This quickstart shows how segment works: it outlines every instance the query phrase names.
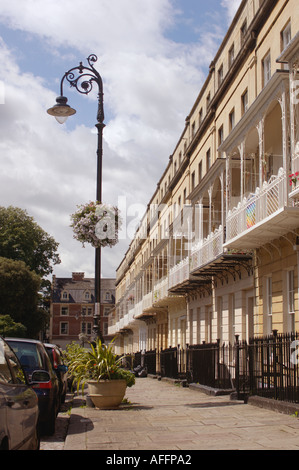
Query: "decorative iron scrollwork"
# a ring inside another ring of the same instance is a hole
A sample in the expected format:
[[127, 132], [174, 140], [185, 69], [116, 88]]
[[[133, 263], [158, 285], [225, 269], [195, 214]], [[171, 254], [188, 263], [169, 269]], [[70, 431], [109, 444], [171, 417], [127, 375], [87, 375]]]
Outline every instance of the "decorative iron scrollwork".
[[63, 85], [64, 79], [81, 94], [89, 94], [92, 90], [95, 82], [98, 86], [98, 106], [97, 121], [102, 124], [104, 120], [103, 99], [103, 85], [102, 80], [100, 75], [93, 65], [97, 60], [97, 56], [94, 54], [90, 54], [87, 60], [89, 67], [84, 66], [81, 61], [78, 66], [71, 69], [65, 73], [61, 81], [61, 96], [63, 96]]

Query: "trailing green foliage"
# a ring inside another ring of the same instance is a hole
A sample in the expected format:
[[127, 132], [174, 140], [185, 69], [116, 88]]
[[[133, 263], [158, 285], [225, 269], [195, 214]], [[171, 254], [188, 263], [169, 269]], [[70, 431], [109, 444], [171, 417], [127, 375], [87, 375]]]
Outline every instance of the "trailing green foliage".
[[78, 391], [81, 383], [83, 393], [85, 383], [91, 380], [113, 380], [122, 379], [126, 380], [127, 386], [130, 387], [135, 384], [135, 377], [133, 373], [121, 367], [123, 357], [118, 358], [114, 353], [112, 346], [113, 341], [108, 345], [103, 344], [99, 338], [95, 344], [90, 343], [90, 350], [77, 345], [72, 345], [68, 352], [66, 354], [68, 365], [68, 370], [73, 379], [77, 384]]

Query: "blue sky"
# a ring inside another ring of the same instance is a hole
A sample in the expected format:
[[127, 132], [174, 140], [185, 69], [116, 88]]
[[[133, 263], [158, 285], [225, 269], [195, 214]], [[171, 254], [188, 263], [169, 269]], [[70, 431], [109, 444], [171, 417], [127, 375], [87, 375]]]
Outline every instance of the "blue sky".
[[[92, 277], [94, 270], [94, 249], [82, 247], [72, 236], [70, 225], [70, 215], [78, 205], [95, 199], [96, 139], [94, 128], [96, 121], [96, 93], [84, 96], [66, 86], [65, 91], [71, 105], [77, 109], [77, 114], [61, 126], [45, 112], [53, 105], [58, 94], [61, 77], [69, 69], [76, 66], [93, 52], [99, 57], [95, 66], [103, 78], [105, 115], [103, 172], [103, 202], [116, 205], [122, 197], [125, 221], [142, 215], [184, 127], [185, 120], [205, 80], [209, 65], [215, 54], [239, 5], [241, 0], [89, 0], [82, 2], [78, 0], [11, 0], [0, 4], [0, 58], [2, 66], [0, 85], [4, 91], [4, 99], [0, 106], [0, 205], [23, 207], [48, 232], [60, 243], [59, 250], [62, 262], [53, 272], [58, 276], [68, 276], [73, 271], [84, 271]], [[103, 249], [102, 277], [112, 277], [130, 243], [130, 234], [125, 230], [117, 247]]]

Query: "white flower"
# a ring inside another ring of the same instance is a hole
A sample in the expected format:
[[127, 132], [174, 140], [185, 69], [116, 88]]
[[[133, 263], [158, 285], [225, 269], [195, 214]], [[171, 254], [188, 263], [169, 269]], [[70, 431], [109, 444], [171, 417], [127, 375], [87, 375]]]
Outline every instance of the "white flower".
[[74, 238], [82, 242], [84, 247], [84, 243], [89, 243], [96, 248], [102, 246], [114, 246], [118, 241], [118, 232], [121, 223], [117, 207], [98, 203], [91, 202], [84, 205], [78, 206], [78, 210], [71, 216], [72, 220], [72, 225], [74, 232]]

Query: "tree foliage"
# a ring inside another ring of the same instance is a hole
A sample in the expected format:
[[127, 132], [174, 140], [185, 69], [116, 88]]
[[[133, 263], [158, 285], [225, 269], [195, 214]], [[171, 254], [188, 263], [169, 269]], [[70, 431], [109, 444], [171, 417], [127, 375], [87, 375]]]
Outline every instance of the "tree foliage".
[[15, 322], [23, 324], [26, 328], [28, 336], [35, 337], [42, 328], [45, 323], [47, 318], [46, 314], [39, 306], [39, 290], [41, 282], [41, 278], [34, 272], [29, 269], [23, 261], [16, 261], [0, 257], [0, 315], [9, 315]]
[[[59, 256], [57, 252], [58, 244], [49, 234], [42, 229], [26, 211], [13, 206], [5, 207], [0, 206], [0, 315], [4, 316], [3, 321], [7, 323], [7, 314], [11, 317], [13, 322], [19, 323], [25, 327], [27, 336], [34, 338], [47, 324], [49, 320], [49, 313], [50, 283], [45, 277], [51, 273], [54, 265], [60, 263]], [[13, 326], [13, 332], [18, 330]]]
[[51, 265], [61, 263], [57, 252], [58, 244], [53, 237], [43, 230], [26, 211], [16, 207], [10, 206], [7, 208], [0, 206], [0, 256], [14, 260], [20, 261], [24, 261], [31, 271], [34, 271], [42, 277], [51, 273], [53, 269]]
[[10, 315], [0, 315], [0, 333], [2, 336], [11, 337], [25, 337], [27, 332], [26, 327], [20, 323], [18, 323], [14, 322]]

